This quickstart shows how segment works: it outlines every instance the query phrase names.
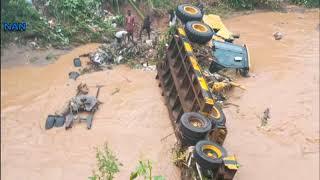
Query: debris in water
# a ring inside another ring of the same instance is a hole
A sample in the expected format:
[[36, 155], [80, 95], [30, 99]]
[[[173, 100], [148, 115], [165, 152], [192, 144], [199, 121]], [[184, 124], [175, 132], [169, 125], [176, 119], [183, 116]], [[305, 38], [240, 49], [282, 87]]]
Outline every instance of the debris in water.
[[81, 62], [80, 58], [76, 58], [72, 61], [74, 62], [74, 66], [77, 67], [81, 67]]
[[75, 80], [81, 75], [77, 72], [73, 71], [69, 73], [69, 79], [74, 79]]
[[111, 93], [111, 95], [113, 95], [119, 92], [121, 90], [118, 88], [116, 88], [114, 92]]
[[277, 32], [273, 34], [273, 35], [276, 41], [277, 40], [281, 40], [283, 38], [283, 34], [281, 32]]
[[261, 127], [265, 127], [267, 125], [268, 121], [269, 118], [270, 120], [270, 109], [268, 108], [264, 111], [263, 116], [261, 119]]

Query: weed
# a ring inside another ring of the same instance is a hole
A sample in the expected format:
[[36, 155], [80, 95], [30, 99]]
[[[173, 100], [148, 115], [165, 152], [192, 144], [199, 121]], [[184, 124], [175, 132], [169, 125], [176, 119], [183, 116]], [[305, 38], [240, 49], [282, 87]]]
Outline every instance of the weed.
[[56, 59], [58, 57], [52, 53], [50, 53], [46, 56], [46, 60], [49, 61], [53, 59]]
[[115, 177], [113, 176], [120, 171], [119, 168], [122, 164], [118, 162], [118, 160], [112, 151], [109, 149], [107, 144], [105, 144], [103, 148], [101, 150], [97, 148], [96, 158], [97, 160], [97, 169], [99, 170], [94, 170], [93, 173], [94, 174], [90, 177], [88, 178], [91, 180], [111, 180]]
[[131, 173], [130, 178], [130, 180], [133, 180], [139, 177], [144, 177], [145, 180], [164, 180], [166, 179], [162, 176], [152, 176], [152, 164], [149, 160], [145, 161], [141, 160], [138, 165], [135, 171]]
[[318, 0], [290, 0], [290, 2], [298, 5], [302, 5], [308, 7], [320, 7], [320, 1]]
[[38, 57], [33, 57], [29, 60], [30, 62], [31, 63], [35, 63], [38, 59]]

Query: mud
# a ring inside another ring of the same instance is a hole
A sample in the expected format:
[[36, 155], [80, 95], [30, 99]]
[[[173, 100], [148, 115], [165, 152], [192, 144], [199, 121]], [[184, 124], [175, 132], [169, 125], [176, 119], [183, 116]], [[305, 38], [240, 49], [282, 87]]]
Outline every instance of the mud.
[[[172, 135], [164, 141], [159, 140], [173, 131], [169, 119], [154, 73], [132, 70], [125, 66], [118, 66], [112, 70], [88, 74], [79, 77], [76, 82], [68, 79], [68, 72], [75, 69], [72, 62], [74, 57], [98, 48], [98, 44], [91, 44], [74, 49], [69, 53], [60, 57], [58, 61], [45, 67], [31, 67], [1, 68], [1, 179], [87, 179], [96, 163], [94, 147], [101, 146], [106, 141], [124, 165], [115, 179], [127, 179], [141, 158], [153, 160], [155, 174], [161, 174], [169, 179], [179, 179], [179, 171], [171, 162], [170, 150], [176, 140]], [[259, 13], [232, 18], [225, 21], [228, 28], [241, 34], [241, 41], [246, 43], [250, 48], [252, 64], [252, 77], [238, 80], [249, 89], [245, 91], [234, 89], [230, 102], [240, 105], [240, 110], [231, 106], [225, 109], [229, 134], [225, 146], [231, 154], [236, 154], [241, 166], [235, 179], [240, 180], [306, 179], [315, 180], [319, 179], [319, 35], [317, 28], [319, 20], [319, 9], [300, 13], [295, 12], [283, 13]], [[96, 114], [91, 131], [87, 130], [85, 124], [77, 124], [69, 131], [61, 129], [44, 130], [44, 123], [47, 115], [55, 112], [65, 100], [74, 96], [77, 83], [86, 82], [90, 87], [91, 93], [95, 94], [96, 84], [105, 85], [100, 92], [100, 100], [104, 103]], [[260, 117], [266, 108], [270, 108], [271, 118], [264, 130], [256, 128], [260, 125]], [[285, 35], [280, 41], [275, 41], [273, 35], [277, 30]], [[121, 89], [118, 93], [111, 95], [117, 88]]]

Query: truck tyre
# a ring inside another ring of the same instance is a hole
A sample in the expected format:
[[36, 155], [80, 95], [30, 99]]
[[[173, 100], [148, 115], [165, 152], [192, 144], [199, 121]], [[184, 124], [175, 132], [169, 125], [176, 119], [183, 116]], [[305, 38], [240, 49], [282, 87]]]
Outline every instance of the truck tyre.
[[216, 104], [218, 103], [215, 103], [209, 115], [209, 119], [213, 121], [212, 122], [213, 127], [217, 126], [221, 125], [219, 126], [224, 126], [226, 121], [226, 118], [224, 113], [221, 107]]
[[182, 145], [187, 147], [190, 146], [195, 146], [198, 141], [205, 139], [205, 137], [199, 137], [201, 138], [197, 137], [190, 137], [186, 135], [182, 135], [181, 139]]
[[198, 43], [200, 44], [204, 44], [211, 40], [214, 33], [211, 28], [207, 25], [198, 21], [189, 21], [191, 22], [187, 22], [185, 26], [185, 30], [189, 40], [192, 42]]
[[56, 127], [62, 127], [63, 126], [65, 122], [65, 118], [62, 116], [55, 116], [55, 120], [54, 125]]
[[194, 150], [194, 157], [196, 161], [200, 166], [201, 167], [205, 169], [216, 169], [220, 167], [223, 163], [223, 158], [227, 156], [227, 153], [225, 149], [221, 146], [217, 144], [210, 141], [204, 140], [202, 140], [197, 143]]
[[240, 71], [240, 75], [244, 77], [249, 77], [249, 69], [247, 68], [242, 69], [238, 70]]
[[51, 115], [50, 114], [47, 118], [45, 125], [45, 129], [50, 129], [54, 126], [55, 120], [55, 116]]
[[177, 7], [176, 12], [177, 17], [184, 23], [187, 23], [189, 21], [201, 21], [203, 16], [200, 9], [199, 8], [189, 4], [182, 4]]
[[211, 129], [212, 125], [211, 121], [202, 115], [198, 113], [192, 112], [188, 112], [183, 114], [180, 120], [180, 129], [182, 133], [183, 136], [186, 136], [196, 138], [204, 138], [207, 132]]

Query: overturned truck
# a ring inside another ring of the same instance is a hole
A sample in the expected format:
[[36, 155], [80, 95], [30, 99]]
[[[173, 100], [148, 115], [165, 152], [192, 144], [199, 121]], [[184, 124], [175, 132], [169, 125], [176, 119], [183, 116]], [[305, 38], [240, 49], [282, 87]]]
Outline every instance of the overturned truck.
[[[222, 109], [215, 95], [210, 89], [204, 76], [202, 68], [199, 64], [193, 50], [193, 44], [210, 44], [215, 45], [217, 41], [216, 35], [209, 25], [201, 22], [201, 12], [198, 8], [191, 5], [180, 5], [177, 9], [177, 15], [181, 21], [172, 37], [166, 52], [165, 58], [157, 64], [157, 78], [166, 102], [172, 124], [176, 135], [183, 149], [190, 152], [185, 161], [188, 167], [183, 169], [196, 172], [196, 178], [201, 179], [204, 177], [216, 180], [232, 180], [237, 171], [239, 165], [234, 155], [230, 156], [224, 148], [223, 144], [227, 134], [226, 122], [226, 118]], [[244, 48], [245, 53], [241, 52], [237, 49], [230, 54], [237, 56], [233, 58], [238, 62], [240, 58], [248, 58], [247, 50]], [[243, 74], [248, 73], [248, 61], [244, 59], [245, 67], [241, 68]], [[220, 41], [227, 48], [237, 46], [228, 41], [224, 42]], [[184, 172], [183, 179], [188, 179]]]

